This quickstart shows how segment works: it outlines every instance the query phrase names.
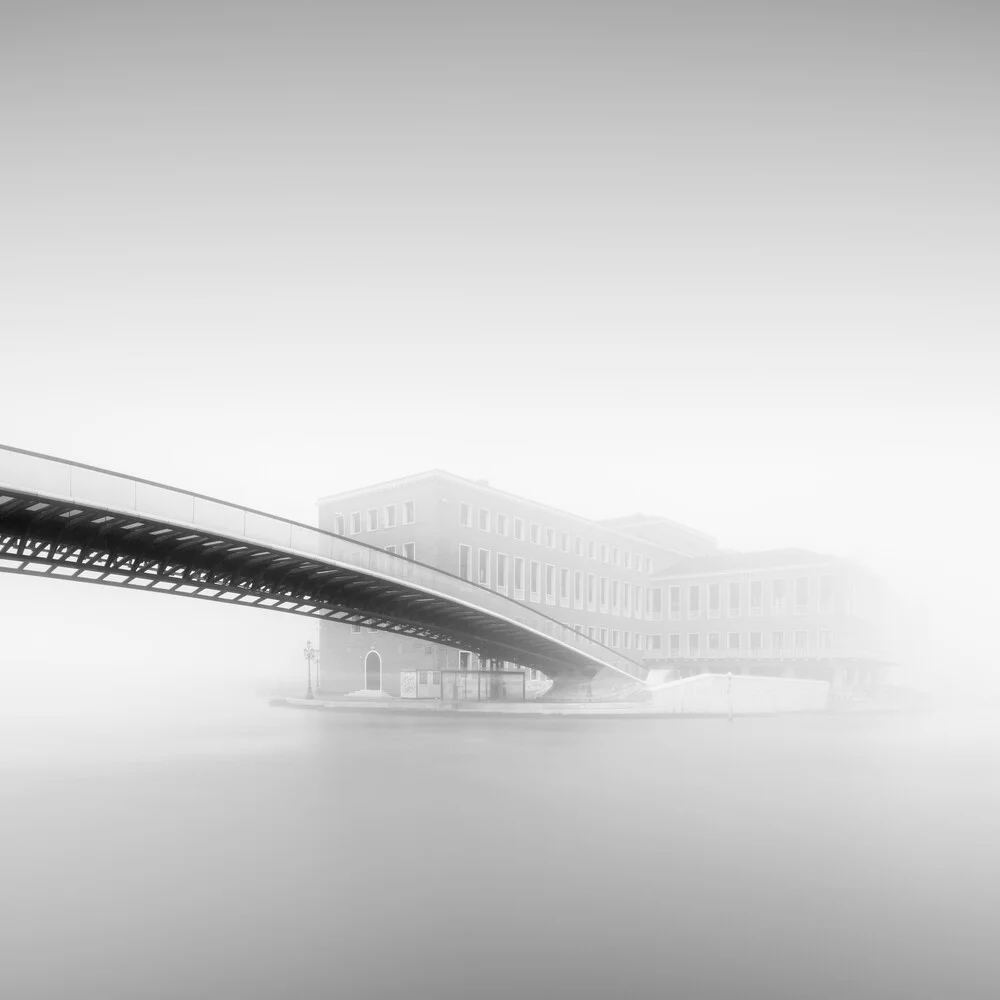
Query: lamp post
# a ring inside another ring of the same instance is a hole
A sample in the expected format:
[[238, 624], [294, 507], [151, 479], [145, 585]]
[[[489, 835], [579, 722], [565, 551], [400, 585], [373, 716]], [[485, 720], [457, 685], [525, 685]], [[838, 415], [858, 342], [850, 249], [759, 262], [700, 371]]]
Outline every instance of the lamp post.
[[[307, 641], [304, 651], [304, 656], [307, 662], [307, 691], [305, 697], [309, 700], [314, 700], [312, 681], [312, 669], [313, 661], [318, 659], [319, 651], [313, 648], [311, 641]], [[317, 677], [317, 690], [319, 689], [318, 676]]]

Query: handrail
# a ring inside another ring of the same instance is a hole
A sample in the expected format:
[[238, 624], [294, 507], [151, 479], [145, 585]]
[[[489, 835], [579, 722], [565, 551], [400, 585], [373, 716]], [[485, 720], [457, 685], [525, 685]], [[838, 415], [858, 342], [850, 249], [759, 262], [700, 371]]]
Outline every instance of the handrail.
[[544, 614], [509, 597], [435, 567], [412, 560], [361, 541], [211, 497], [111, 471], [10, 446], [0, 445], [0, 489], [7, 486], [18, 492], [64, 500], [91, 507], [207, 531], [347, 567], [360, 567], [370, 574], [391, 581], [402, 581], [420, 590], [473, 607], [512, 622], [574, 650], [594, 661], [641, 680], [644, 668], [635, 661]]

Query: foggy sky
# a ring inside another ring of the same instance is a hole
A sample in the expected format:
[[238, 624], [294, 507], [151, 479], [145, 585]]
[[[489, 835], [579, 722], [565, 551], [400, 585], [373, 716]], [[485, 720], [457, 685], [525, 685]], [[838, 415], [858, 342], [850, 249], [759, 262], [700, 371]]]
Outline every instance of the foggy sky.
[[[647, 511], [689, 522], [735, 547], [800, 545], [863, 558], [931, 606], [945, 640], [983, 654], [991, 637], [953, 628], [956, 616], [990, 616], [1000, 595], [992, 576], [998, 320], [1000, 20], [992, 3], [402, 4], [0, 3], [0, 440], [152, 478], [310, 521], [315, 497], [436, 466], [593, 517]], [[299, 654], [301, 622], [39, 581], [0, 579], [8, 660], [47, 655], [53, 614], [78, 643], [58, 656], [158, 663]]]

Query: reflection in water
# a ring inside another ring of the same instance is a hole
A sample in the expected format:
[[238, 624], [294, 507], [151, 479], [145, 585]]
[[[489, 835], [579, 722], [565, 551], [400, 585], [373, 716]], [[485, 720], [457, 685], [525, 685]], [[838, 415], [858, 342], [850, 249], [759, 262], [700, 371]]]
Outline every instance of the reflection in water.
[[224, 716], [199, 703], [156, 715], [139, 710], [114, 725], [94, 713], [5, 718], [0, 757], [2, 783], [3, 995], [15, 997], [459, 997], [560, 996], [991, 997], [998, 970], [990, 941], [998, 900], [997, 741], [991, 728], [927, 718], [847, 717], [723, 720], [621, 720], [312, 713], [228, 704]]

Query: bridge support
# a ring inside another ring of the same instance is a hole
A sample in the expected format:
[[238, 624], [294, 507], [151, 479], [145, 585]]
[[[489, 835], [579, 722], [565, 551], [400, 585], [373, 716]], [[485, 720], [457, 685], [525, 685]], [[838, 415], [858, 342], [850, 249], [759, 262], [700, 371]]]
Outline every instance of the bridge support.
[[588, 702], [592, 700], [592, 675], [568, 673], [555, 676], [551, 687], [542, 697], [542, 701], [565, 702]]

